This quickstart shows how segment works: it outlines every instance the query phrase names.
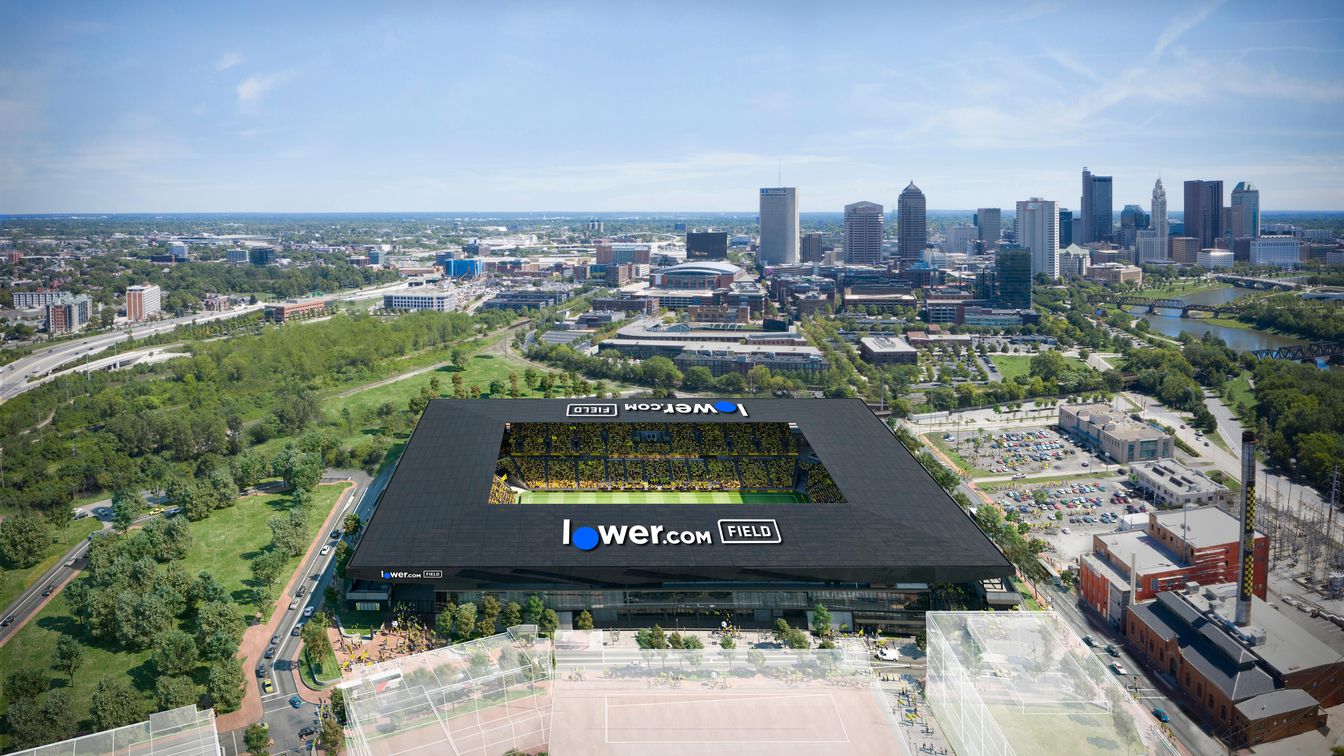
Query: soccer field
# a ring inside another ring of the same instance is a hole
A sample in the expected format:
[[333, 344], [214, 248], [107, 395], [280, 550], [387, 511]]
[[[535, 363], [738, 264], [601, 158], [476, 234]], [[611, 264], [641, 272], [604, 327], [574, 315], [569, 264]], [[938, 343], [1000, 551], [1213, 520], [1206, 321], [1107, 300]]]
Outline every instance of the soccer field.
[[521, 503], [526, 504], [784, 504], [805, 502], [805, 498], [795, 493], [723, 492], [718, 491], [682, 492], [651, 491], [612, 492], [557, 491], [534, 491], [521, 494]]

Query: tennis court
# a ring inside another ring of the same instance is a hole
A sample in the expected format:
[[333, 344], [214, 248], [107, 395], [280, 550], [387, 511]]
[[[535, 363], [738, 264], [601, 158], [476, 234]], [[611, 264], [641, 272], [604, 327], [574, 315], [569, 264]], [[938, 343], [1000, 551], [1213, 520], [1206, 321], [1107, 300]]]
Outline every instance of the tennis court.
[[791, 492], [766, 493], [762, 492], [699, 491], [687, 492], [661, 491], [605, 492], [579, 491], [533, 491], [520, 493], [520, 502], [524, 504], [779, 504], [802, 503], [806, 501], [804, 496]]

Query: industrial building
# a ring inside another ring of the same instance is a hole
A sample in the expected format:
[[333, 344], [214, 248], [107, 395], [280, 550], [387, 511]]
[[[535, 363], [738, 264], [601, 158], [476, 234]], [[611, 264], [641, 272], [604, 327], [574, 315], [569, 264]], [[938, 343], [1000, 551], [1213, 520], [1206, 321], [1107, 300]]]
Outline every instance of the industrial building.
[[1154, 427], [1131, 420], [1107, 404], [1085, 404], [1060, 407], [1058, 425], [1061, 430], [1069, 432], [1115, 462], [1121, 464], [1172, 457], [1173, 440], [1167, 433]]

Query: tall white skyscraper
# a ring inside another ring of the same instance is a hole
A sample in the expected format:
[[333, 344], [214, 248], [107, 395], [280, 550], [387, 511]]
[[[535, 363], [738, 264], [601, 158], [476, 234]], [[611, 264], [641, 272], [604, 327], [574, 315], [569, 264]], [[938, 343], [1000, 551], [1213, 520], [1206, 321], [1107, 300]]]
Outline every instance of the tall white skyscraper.
[[1038, 198], [1016, 202], [1015, 235], [1017, 244], [1031, 250], [1031, 275], [1044, 273], [1053, 279], [1059, 277], [1059, 215], [1057, 202]]
[[1231, 195], [1230, 233], [1233, 238], [1255, 238], [1259, 236], [1260, 225], [1259, 193], [1257, 188], [1252, 183], [1243, 181], [1238, 183], [1234, 188]]
[[1169, 224], [1167, 210], [1167, 200], [1165, 191], [1160, 176], [1156, 181], [1152, 192], [1150, 212], [1150, 228], [1139, 231], [1136, 243], [1136, 250], [1140, 262], [1169, 260]]
[[760, 188], [759, 212], [760, 218], [760, 238], [757, 258], [764, 265], [797, 263], [799, 258], [800, 227], [796, 188], [792, 187]]
[[881, 259], [883, 220], [884, 206], [872, 202], [862, 201], [844, 206], [844, 217], [845, 238], [844, 245], [844, 260], [847, 264], [866, 265], [877, 265]]

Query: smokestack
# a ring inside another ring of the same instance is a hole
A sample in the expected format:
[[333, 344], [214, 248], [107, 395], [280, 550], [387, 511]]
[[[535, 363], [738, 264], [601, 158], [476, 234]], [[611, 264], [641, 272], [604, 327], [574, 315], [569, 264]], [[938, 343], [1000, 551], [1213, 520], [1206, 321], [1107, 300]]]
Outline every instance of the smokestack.
[[1236, 625], [1243, 627], [1250, 623], [1253, 591], [1256, 501], [1255, 496], [1256, 468], [1255, 456], [1257, 440], [1253, 431], [1243, 431], [1241, 452], [1242, 456], [1242, 467], [1241, 471], [1242, 485], [1240, 507], [1241, 537], [1239, 572], [1240, 582], [1238, 590], [1235, 618]]

